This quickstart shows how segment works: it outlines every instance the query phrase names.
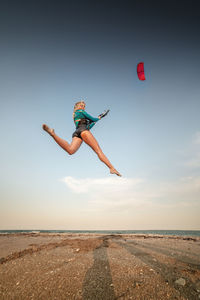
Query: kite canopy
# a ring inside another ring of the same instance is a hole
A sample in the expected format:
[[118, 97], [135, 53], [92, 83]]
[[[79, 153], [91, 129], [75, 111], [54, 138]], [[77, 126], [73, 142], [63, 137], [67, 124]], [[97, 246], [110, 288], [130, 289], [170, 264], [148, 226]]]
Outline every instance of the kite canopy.
[[138, 62], [137, 68], [137, 72], [139, 80], [143, 80], [141, 81], [145, 80], [144, 65], [143, 61], [142, 63], [141, 61], [139, 64]]

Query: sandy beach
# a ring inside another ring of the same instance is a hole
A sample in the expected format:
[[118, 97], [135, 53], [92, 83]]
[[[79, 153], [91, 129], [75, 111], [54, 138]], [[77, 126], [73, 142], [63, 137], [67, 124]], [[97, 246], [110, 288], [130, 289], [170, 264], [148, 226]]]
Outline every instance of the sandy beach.
[[191, 300], [200, 299], [200, 237], [189, 237], [134, 234], [125, 235], [85, 234], [64, 234], [26, 233], [22, 234], [0, 234], [0, 300], [32, 299], [57, 300], [67, 299], [102, 300], [127, 299], [150, 300], [173, 299], [182, 300], [186, 299]]

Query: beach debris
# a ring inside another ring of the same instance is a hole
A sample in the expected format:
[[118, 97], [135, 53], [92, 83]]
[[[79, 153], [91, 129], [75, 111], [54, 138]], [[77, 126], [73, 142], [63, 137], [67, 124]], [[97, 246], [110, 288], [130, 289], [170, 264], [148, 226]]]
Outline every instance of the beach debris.
[[[200, 292], [200, 281], [199, 281], [197, 282], [196, 282], [195, 286], [196, 284], [196, 290], [199, 294]], [[199, 297], [200, 299], [200, 294]]]
[[138, 282], [136, 282], [135, 285], [137, 287], [141, 286], [142, 285]]
[[3, 264], [5, 262], [5, 258], [0, 258], [0, 264]]
[[197, 283], [195, 284], [197, 289], [198, 289], [200, 293], [200, 281], [197, 281], [199, 282], [195, 282]]
[[186, 280], [184, 278], [180, 278], [176, 280], [175, 283], [176, 284], [181, 286], [185, 286], [186, 282]]
[[188, 237], [183, 237], [183, 240], [192, 241], [196, 242], [198, 240], [196, 238]]
[[69, 258], [67, 262], [73, 261], [74, 259], [75, 258], [70, 258], [70, 260]]
[[71, 258], [66, 261], [63, 262], [66, 263], [66, 264], [70, 262], [75, 260], [75, 258]]
[[81, 250], [78, 248], [74, 251], [79, 252]]
[[142, 282], [140, 281], [134, 281], [133, 286], [135, 288], [137, 288], [141, 286], [142, 284]]

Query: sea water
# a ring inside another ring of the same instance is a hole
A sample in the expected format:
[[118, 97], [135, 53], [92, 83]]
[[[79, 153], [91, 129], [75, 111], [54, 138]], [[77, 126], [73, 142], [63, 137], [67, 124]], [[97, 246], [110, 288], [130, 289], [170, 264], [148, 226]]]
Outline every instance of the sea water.
[[32, 229], [34, 230], [0, 230], [0, 234], [4, 234], [23, 233], [69, 233], [74, 234], [90, 234], [88, 233], [97, 234], [143, 234], [160, 235], [164, 235], [185, 236], [200, 236], [200, 230], [36, 230]]

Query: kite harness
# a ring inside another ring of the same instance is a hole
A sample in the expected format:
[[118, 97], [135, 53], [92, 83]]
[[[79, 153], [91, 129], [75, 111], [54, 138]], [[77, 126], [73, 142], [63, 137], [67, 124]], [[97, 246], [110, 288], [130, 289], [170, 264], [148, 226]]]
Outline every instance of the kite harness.
[[85, 130], [90, 130], [96, 123], [98, 121], [102, 118], [106, 116], [108, 114], [109, 110], [107, 110], [98, 116], [98, 118], [93, 117], [86, 112], [85, 110], [79, 109], [80, 110], [76, 110], [74, 114], [74, 122], [76, 127], [76, 131], [73, 133], [72, 137], [77, 137], [81, 138], [81, 133]]

